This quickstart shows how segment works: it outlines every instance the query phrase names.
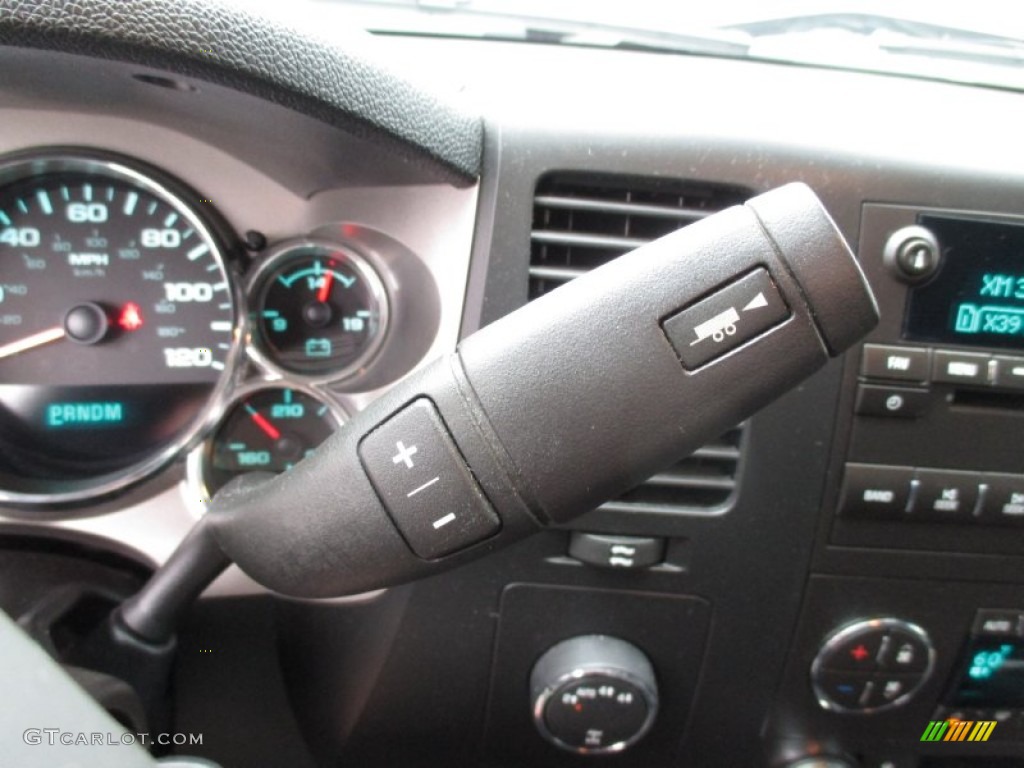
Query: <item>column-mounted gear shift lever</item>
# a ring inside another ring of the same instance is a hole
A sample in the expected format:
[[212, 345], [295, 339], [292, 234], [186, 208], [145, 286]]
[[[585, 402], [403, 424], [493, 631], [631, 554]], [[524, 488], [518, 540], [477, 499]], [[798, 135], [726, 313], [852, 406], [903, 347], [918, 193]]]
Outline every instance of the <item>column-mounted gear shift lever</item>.
[[563, 522], [630, 488], [770, 402], [858, 340], [878, 322], [877, 310], [867, 283], [840, 233], [809, 188], [795, 183], [760, 196], [643, 247], [581, 277], [465, 339], [456, 351], [403, 381], [348, 422], [341, 431], [288, 473], [270, 479], [248, 478], [217, 495], [203, 521], [148, 585], [120, 609], [120, 622], [134, 634], [154, 643], [172, 636], [177, 615], [230, 560], [271, 590], [291, 595], [323, 597], [361, 592], [420, 578], [497, 549], [544, 526]]

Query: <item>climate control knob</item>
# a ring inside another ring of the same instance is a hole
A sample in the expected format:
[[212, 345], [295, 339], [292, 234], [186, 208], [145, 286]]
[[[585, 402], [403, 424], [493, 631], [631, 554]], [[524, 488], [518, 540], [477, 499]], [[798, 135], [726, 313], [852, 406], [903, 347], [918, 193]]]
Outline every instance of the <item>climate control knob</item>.
[[533, 715], [536, 726], [543, 737], [559, 747], [578, 754], [593, 755], [619, 752], [626, 749], [644, 736], [653, 724], [659, 706], [654, 671], [647, 657], [636, 647], [620, 639], [601, 635], [588, 635], [568, 639], [554, 646], [542, 655], [533, 668], [530, 681]]

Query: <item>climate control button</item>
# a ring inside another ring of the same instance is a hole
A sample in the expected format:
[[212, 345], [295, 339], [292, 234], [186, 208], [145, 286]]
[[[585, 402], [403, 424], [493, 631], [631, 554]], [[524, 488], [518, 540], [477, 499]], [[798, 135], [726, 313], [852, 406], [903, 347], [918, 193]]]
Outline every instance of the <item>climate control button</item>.
[[902, 674], [919, 674], [925, 672], [928, 668], [931, 650], [927, 637], [920, 633], [896, 627], [889, 630], [885, 637], [879, 657], [879, 668], [886, 672]]
[[869, 714], [901, 706], [911, 699], [929, 677], [933, 668], [935, 652], [925, 631], [916, 625], [897, 618], [878, 618], [854, 622], [834, 632], [826, 639], [811, 666], [811, 683], [821, 708], [839, 713]]
[[880, 627], [862, 632], [853, 633], [844, 638], [837, 638], [836, 642], [829, 647], [823, 658], [823, 666], [830, 670], [847, 670], [861, 672], [872, 672], [879, 669], [879, 661], [886, 638], [886, 630]]

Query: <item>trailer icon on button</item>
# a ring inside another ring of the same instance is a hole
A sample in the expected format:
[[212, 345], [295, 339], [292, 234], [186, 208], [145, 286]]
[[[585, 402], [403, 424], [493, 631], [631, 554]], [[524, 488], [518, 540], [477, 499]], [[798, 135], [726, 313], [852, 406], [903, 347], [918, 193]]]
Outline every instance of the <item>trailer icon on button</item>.
[[732, 336], [736, 333], [736, 323], [740, 320], [735, 308], [731, 307], [728, 310], [699, 325], [694, 329], [697, 336], [696, 341], [691, 342], [691, 347], [710, 337], [716, 342], [722, 342], [726, 335]]
[[684, 366], [689, 369], [694, 369], [754, 338], [789, 317], [789, 311], [764, 268], [758, 268], [664, 321], [663, 328]]
[[[734, 306], [730, 308], [709, 320], [699, 325], [695, 329], [697, 340], [690, 343], [691, 347], [710, 337], [715, 342], [723, 342], [726, 336], [733, 336], [737, 330], [736, 325], [741, 319]], [[768, 302], [763, 291], [757, 294], [741, 311], [745, 312], [768, 306]]]

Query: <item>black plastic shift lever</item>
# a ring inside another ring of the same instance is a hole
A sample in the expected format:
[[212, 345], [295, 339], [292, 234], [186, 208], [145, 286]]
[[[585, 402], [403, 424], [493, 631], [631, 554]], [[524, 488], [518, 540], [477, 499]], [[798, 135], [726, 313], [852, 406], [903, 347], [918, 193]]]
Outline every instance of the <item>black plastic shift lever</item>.
[[283, 594], [320, 597], [356, 593], [412, 580], [490, 552], [547, 525], [562, 523], [629, 489], [756, 411], [856, 342], [878, 322], [877, 309], [868, 286], [845, 241], [811, 190], [793, 183], [662, 238], [594, 270], [465, 339], [457, 350], [403, 381], [356, 416], [310, 458], [275, 479], [232, 486], [213, 500], [202, 527], [120, 614], [124, 623], [142, 637], [157, 641], [173, 631], [173, 616], [230, 558], [259, 583]]

